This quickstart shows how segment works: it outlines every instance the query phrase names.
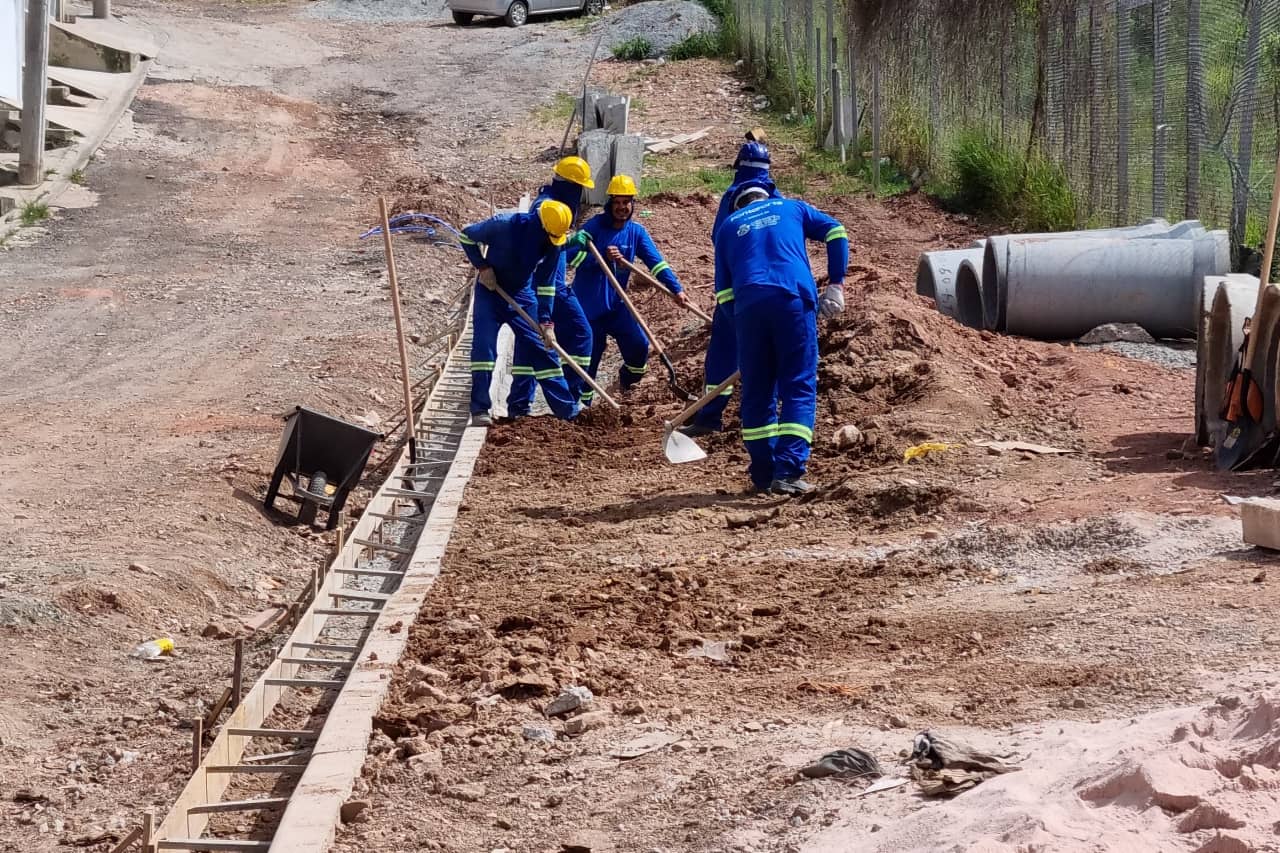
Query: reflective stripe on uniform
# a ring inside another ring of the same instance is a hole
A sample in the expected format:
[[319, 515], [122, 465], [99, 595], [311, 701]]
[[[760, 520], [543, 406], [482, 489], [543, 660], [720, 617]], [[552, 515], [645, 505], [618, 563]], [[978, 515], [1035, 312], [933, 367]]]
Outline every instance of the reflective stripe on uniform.
[[574, 256], [569, 263], [569, 267], [576, 268], [581, 265], [587, 256], [587, 252], [583, 251]]
[[726, 289], [715, 292], [717, 304], [724, 304], [734, 299], [733, 291], [731, 287]]
[[569, 357], [579, 365], [586, 367], [590, 365], [591, 359], [589, 355], [584, 356], [572, 355]]
[[581, 402], [589, 402], [593, 400], [595, 392], [592, 390], [586, 390], [581, 393], [579, 398]]
[[777, 425], [777, 436], [792, 436], [800, 438], [811, 444], [813, 440], [813, 430], [805, 425], [796, 423], [781, 423]]
[[624, 367], [629, 373], [641, 375], [647, 373], [648, 367], [647, 365], [638, 367], [627, 364], [624, 363]]
[[742, 436], [745, 441], [762, 440], [776, 437], [778, 432], [778, 425], [775, 423], [759, 427], [742, 429]]
[[656, 277], [661, 274], [661, 273], [670, 269], [669, 263], [662, 261], [651, 269], [651, 274]]
[[492, 371], [495, 369], [496, 363], [492, 361], [472, 361], [470, 364], [472, 371]]
[[825, 242], [830, 242], [839, 239], [848, 239], [846, 229], [842, 226], [837, 226], [830, 229], [825, 238]]
[[476, 241], [472, 240], [464, 234], [459, 234], [459, 239], [462, 244], [467, 245], [478, 245]]
[[538, 297], [551, 296], [555, 296], [556, 292], [555, 285], [549, 286], [540, 286], [536, 288], [536, 294]]
[[[732, 396], [735, 387], [731, 385], [726, 387], [723, 391], [721, 391], [719, 396]], [[706, 384], [704, 391], [709, 392], [718, 387], [718, 383], [714, 385], [710, 384]]]
[[513, 365], [511, 369], [511, 374], [514, 376], [535, 376], [534, 369], [530, 366], [519, 366]]
[[562, 371], [559, 367], [537, 371], [530, 371], [536, 379], [547, 379], [562, 375]]
[[737, 164], [737, 168], [754, 168], [768, 171], [770, 168], [770, 163], [766, 161], [739, 161]]

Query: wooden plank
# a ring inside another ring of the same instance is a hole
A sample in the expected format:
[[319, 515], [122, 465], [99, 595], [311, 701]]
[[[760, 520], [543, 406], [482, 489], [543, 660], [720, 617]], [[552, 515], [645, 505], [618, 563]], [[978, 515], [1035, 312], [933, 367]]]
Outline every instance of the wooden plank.
[[337, 608], [320, 608], [312, 611], [315, 615], [319, 615], [337, 617], [353, 617], [376, 618], [380, 610], [361, 610]]
[[309, 730], [295, 730], [260, 728], [234, 728], [229, 730], [229, 734], [247, 737], [290, 739], [308, 739], [313, 740], [318, 737], [318, 732]]
[[262, 762], [273, 763], [277, 763], [283, 760], [310, 755], [311, 748], [302, 749], [259, 755], [247, 756], [242, 760], [247, 763], [257, 763]]
[[361, 539], [353, 539], [352, 542], [363, 547], [372, 549], [406, 556], [412, 554], [413, 550], [405, 547]]
[[418, 526], [425, 524], [425, 519], [421, 516], [411, 516], [395, 515], [383, 513], [365, 513], [368, 515], [390, 521], [408, 524]]
[[346, 681], [339, 679], [316, 679], [294, 678], [267, 678], [264, 683], [273, 686], [303, 689], [301, 688], [340, 689]]
[[249, 800], [228, 801], [195, 806], [189, 809], [189, 813], [206, 814], [273, 809], [282, 808], [288, 803], [288, 797], [274, 797]]
[[202, 721], [204, 729], [212, 729], [230, 701], [232, 693], [232, 688], [228, 687], [223, 692], [218, 700], [210, 709]]
[[297, 642], [288, 644], [295, 648], [323, 650], [339, 653], [343, 653], [354, 654], [360, 652], [360, 646], [317, 643]]
[[354, 569], [338, 569], [334, 570], [337, 574], [393, 578], [403, 578], [405, 571], [389, 570], [363, 569], [356, 568]]
[[254, 841], [223, 839], [202, 838], [200, 839], [181, 839], [161, 840], [158, 845], [158, 850], [213, 851], [230, 851], [234, 853], [241, 851], [265, 851], [270, 849], [271, 841]]
[[143, 829], [140, 827], [135, 827], [132, 831], [125, 836], [116, 846], [111, 849], [110, 853], [123, 853], [140, 841], [143, 835]]
[[346, 660], [330, 659], [303, 657], [304, 658], [292, 657], [283, 657], [279, 659], [283, 662], [298, 665], [311, 665], [350, 668], [354, 665], [354, 661]]
[[385, 593], [367, 592], [355, 589], [341, 588], [329, 593], [330, 597], [340, 599], [371, 602], [378, 603], [384, 602], [390, 599], [390, 594]]
[[205, 770], [209, 773], [235, 775], [233, 774], [264, 774], [269, 773], [292, 774], [301, 774], [307, 766], [302, 764], [289, 765], [233, 764], [235, 765], [206, 765]]

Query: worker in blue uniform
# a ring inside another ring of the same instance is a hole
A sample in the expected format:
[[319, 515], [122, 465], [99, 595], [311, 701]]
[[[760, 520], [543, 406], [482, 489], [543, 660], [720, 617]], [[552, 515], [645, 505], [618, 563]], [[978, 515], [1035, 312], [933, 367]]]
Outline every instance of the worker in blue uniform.
[[[688, 297], [670, 266], [665, 260], [645, 228], [633, 220], [637, 188], [631, 176], [617, 175], [610, 180], [605, 211], [587, 221], [568, 245], [569, 266], [576, 270], [573, 287], [590, 323], [593, 345], [589, 361], [589, 373], [595, 377], [609, 337], [615, 339], [623, 360], [619, 385], [625, 394], [647, 374], [650, 342], [635, 318], [614, 289], [587, 246], [588, 241], [593, 243], [624, 290], [628, 288], [630, 271], [618, 261], [634, 263], [637, 258], [647, 266], [654, 277], [671, 291], [681, 305], [686, 304]], [[593, 392], [587, 387], [580, 398], [587, 406], [592, 402]]]
[[[473, 306], [472, 379], [471, 404], [472, 424], [490, 425], [490, 383], [496, 361], [498, 332], [504, 323], [510, 326], [515, 336], [515, 359], [530, 363], [552, 411], [558, 418], [572, 419], [580, 408], [564, 380], [559, 361], [548, 344], [554, 306], [554, 281], [558, 271], [563, 275], [564, 251], [574, 217], [568, 207], [557, 201], [547, 201], [535, 212], [498, 215], [462, 229], [460, 241], [469, 261], [477, 270], [477, 287]], [[499, 287], [515, 300], [543, 328], [532, 328], [494, 290]], [[480, 249], [487, 245], [487, 254]]]
[[[563, 350], [584, 370], [589, 366], [592, 348], [591, 326], [565, 274], [565, 264], [561, 262], [552, 281], [543, 285], [553, 299], [552, 323], [557, 341]], [[531, 206], [531, 211], [537, 211], [545, 201], [552, 200], [565, 204], [576, 217], [580, 207], [582, 190], [595, 187], [587, 162], [580, 157], [570, 156], [557, 161], [551, 183], [543, 186]], [[514, 358], [512, 369], [513, 380], [508, 396], [508, 416], [512, 419], [528, 415], [533, 405], [539, 371], [532, 362], [530, 351], [524, 350], [519, 358]], [[563, 364], [563, 375], [573, 398], [577, 399], [590, 388], [570, 365]]]
[[[817, 313], [831, 318], [844, 310], [843, 283], [849, 259], [847, 231], [837, 220], [801, 201], [771, 197], [768, 185], [750, 182], [739, 189], [734, 201], [735, 210], [722, 224], [715, 237], [716, 290], [732, 289], [741, 381], [742, 436], [750, 457], [749, 473], [755, 489], [788, 495], [804, 494], [813, 488], [803, 480], [813, 438], [817, 395]], [[826, 243], [829, 284], [819, 297], [806, 249], [806, 240]]]
[[[734, 323], [732, 289], [717, 290], [710, 338], [704, 364], [705, 390], [710, 391], [730, 376], [737, 368], [737, 342]], [[734, 164], [734, 182], [722, 197], [712, 228], [712, 241], [723, 221], [733, 212], [732, 203], [739, 189], [750, 181], [766, 189], [771, 197], [782, 198], [770, 176], [770, 153], [758, 131], [752, 131], [748, 136], [748, 141], [741, 146]], [[718, 432], [722, 429], [722, 416], [733, 394], [733, 387], [727, 387], [719, 396], [697, 413], [689, 423], [679, 430], [692, 438]]]

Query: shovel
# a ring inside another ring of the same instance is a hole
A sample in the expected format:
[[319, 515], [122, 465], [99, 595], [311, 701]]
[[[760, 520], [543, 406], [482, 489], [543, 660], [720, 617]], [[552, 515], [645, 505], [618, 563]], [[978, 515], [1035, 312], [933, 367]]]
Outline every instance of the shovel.
[[[620, 263], [637, 277], [666, 294], [675, 301], [676, 295], [647, 271], [621, 258]], [[691, 302], [686, 302], [683, 307], [696, 315], [710, 325], [713, 321], [712, 317]]]
[[1269, 281], [1280, 214], [1280, 156], [1278, 156], [1276, 172], [1256, 303], [1246, 331], [1245, 353], [1229, 379], [1225, 397], [1223, 434], [1214, 454], [1217, 470], [1239, 470], [1266, 456], [1274, 456], [1275, 436], [1258, 436], [1266, 398], [1252, 371], [1258, 340], [1263, 336], [1260, 314], [1265, 292], [1272, 286]]
[[620, 284], [607, 263], [593, 242], [587, 237], [587, 246], [612, 286], [631, 314], [647, 337], [666, 369], [669, 377], [668, 385], [680, 400], [689, 401], [695, 399], [693, 395], [679, 387], [675, 368], [660, 342], [644, 320], [624, 289]]
[[[620, 409], [619, 405], [589, 374], [584, 368], [571, 358], [561, 346], [552, 338], [547, 337], [546, 342], [559, 356], [563, 363], [567, 364], [604, 400], [615, 409]], [[493, 289], [530, 327], [536, 330], [541, 328], [540, 324], [533, 320], [520, 304], [516, 301], [499, 286], [495, 285]]]
[[664, 423], [663, 451], [667, 460], [674, 464], [679, 464], [698, 461], [706, 458], [706, 454], [693, 439], [677, 431], [677, 427], [683, 424], [718, 396], [740, 378], [740, 371], [736, 371], [722, 382], [688, 407], [672, 421], [668, 421]]

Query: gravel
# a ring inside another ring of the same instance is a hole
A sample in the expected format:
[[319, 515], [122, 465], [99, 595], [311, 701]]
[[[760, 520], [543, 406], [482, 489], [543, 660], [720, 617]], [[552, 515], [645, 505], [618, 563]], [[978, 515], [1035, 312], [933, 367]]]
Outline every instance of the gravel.
[[1174, 369], [1194, 369], [1196, 365], [1195, 343], [1158, 343], [1148, 344], [1125, 342], [1114, 342], [1084, 348], [1099, 349]]
[[617, 45], [635, 38], [644, 38], [651, 46], [651, 57], [665, 56], [674, 46], [690, 36], [701, 33], [716, 33], [719, 28], [719, 21], [702, 4], [689, 0], [654, 0], [629, 6], [603, 20], [596, 30], [604, 29], [603, 47], [610, 52]]
[[442, 19], [450, 17], [444, 0], [318, 0], [306, 6], [307, 14], [317, 18], [373, 22], [380, 21], [401, 21], [431, 19]]

